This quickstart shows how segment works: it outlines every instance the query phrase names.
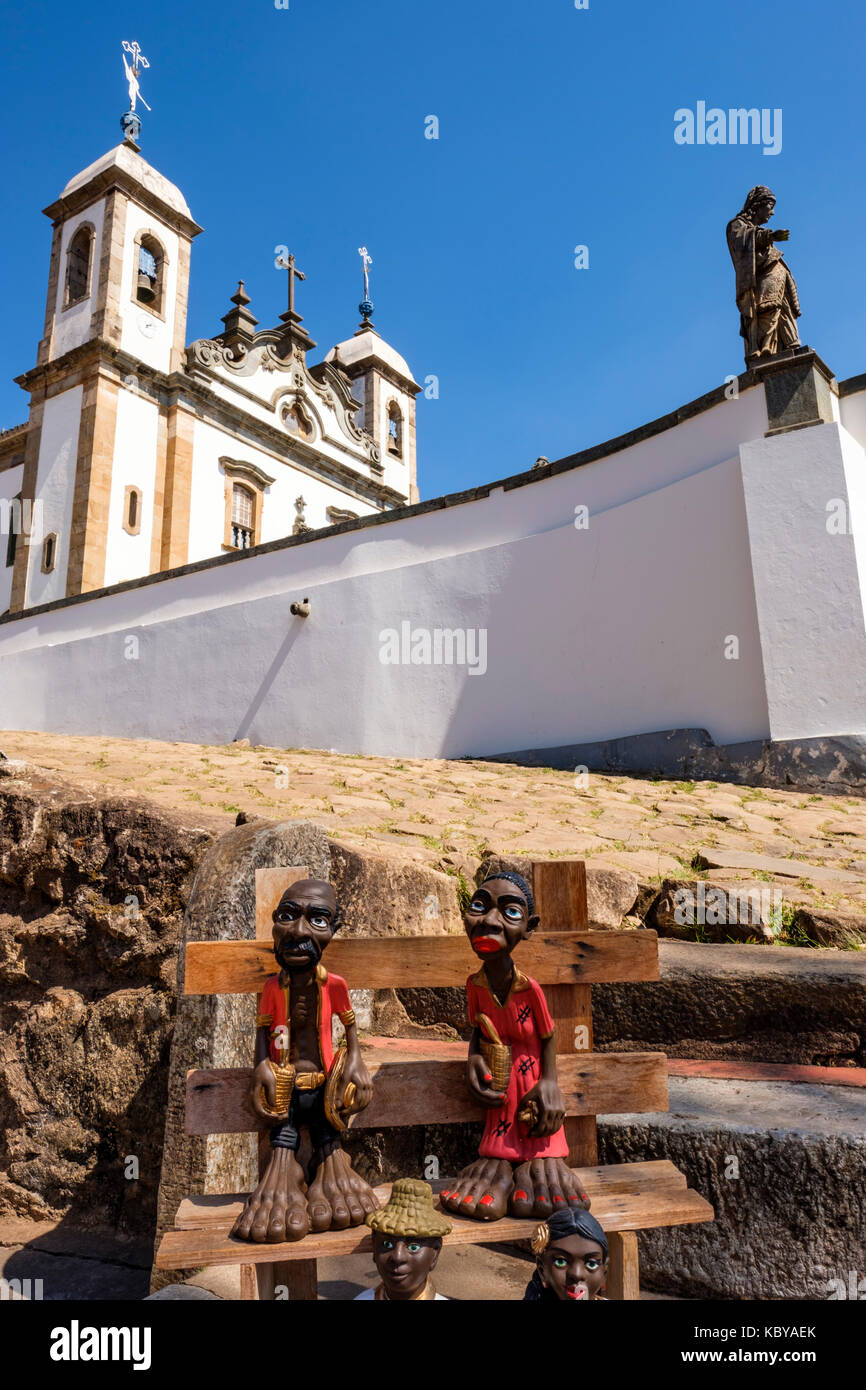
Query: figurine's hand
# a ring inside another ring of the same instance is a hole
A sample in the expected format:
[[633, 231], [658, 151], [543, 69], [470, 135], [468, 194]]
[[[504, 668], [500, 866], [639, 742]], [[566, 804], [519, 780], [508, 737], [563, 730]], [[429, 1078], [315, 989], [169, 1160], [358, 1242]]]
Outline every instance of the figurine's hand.
[[[359, 1057], [356, 1061], [347, 1059], [340, 1090], [337, 1098], [338, 1108], [345, 1109], [351, 1113], [356, 1113], [366, 1108], [369, 1104], [373, 1095], [373, 1087], [370, 1075], [363, 1061]], [[344, 1103], [345, 1093], [349, 1083], [354, 1083], [355, 1091], [351, 1106], [346, 1107]]]
[[265, 1098], [272, 1111], [276, 1104], [276, 1081], [269, 1061], [266, 1057], [254, 1070], [250, 1093], [250, 1104], [256, 1115], [271, 1127], [288, 1119], [288, 1110], [277, 1116], [264, 1109], [262, 1102], [262, 1088], [264, 1088]]
[[790, 231], [787, 229], [775, 229], [772, 233], [773, 241], [787, 241], [790, 236]]
[[505, 1093], [497, 1091], [490, 1086], [492, 1078], [486, 1062], [480, 1054], [472, 1054], [469, 1058], [467, 1069], [467, 1081], [469, 1089], [475, 1099], [489, 1108], [499, 1107], [504, 1104], [506, 1097]]
[[530, 1130], [532, 1137], [540, 1138], [551, 1135], [557, 1132], [563, 1124], [565, 1116], [564, 1100], [557, 1082], [542, 1078], [523, 1097], [519, 1107], [522, 1112], [531, 1102], [537, 1112], [537, 1120]]

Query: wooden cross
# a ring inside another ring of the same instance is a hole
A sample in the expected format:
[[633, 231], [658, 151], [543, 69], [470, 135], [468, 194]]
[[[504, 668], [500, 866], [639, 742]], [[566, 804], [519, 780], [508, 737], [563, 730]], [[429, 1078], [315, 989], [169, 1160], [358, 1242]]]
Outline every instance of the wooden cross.
[[296, 279], [304, 281], [307, 276], [296, 268], [294, 255], [290, 254], [287, 258], [280, 256], [277, 261], [277, 265], [288, 271], [288, 312], [290, 316], [295, 316], [295, 307], [294, 296]]

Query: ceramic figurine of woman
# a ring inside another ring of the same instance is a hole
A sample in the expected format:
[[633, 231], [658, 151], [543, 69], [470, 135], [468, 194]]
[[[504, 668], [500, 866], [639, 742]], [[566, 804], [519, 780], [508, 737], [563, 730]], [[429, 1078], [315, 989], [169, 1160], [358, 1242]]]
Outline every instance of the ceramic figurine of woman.
[[516, 1217], [544, 1219], [561, 1207], [589, 1208], [589, 1201], [574, 1171], [568, 1165], [568, 1145], [563, 1127], [564, 1101], [557, 1081], [554, 1024], [540, 985], [517, 970], [511, 955], [539, 924], [529, 883], [517, 873], [503, 872], [489, 876], [473, 894], [464, 916], [464, 928], [483, 967], [466, 981], [468, 1013], [472, 1029], [466, 1078], [472, 1095], [489, 1110], [477, 1160], [465, 1168], [451, 1188], [441, 1194], [441, 1204], [452, 1213], [487, 1221], [499, 1219], [507, 1212]]
[[537, 1227], [532, 1243], [536, 1259], [536, 1270], [524, 1294], [524, 1301], [566, 1300], [571, 1301], [604, 1301], [609, 1259], [607, 1238], [598, 1221], [587, 1211], [573, 1207], [563, 1208]]

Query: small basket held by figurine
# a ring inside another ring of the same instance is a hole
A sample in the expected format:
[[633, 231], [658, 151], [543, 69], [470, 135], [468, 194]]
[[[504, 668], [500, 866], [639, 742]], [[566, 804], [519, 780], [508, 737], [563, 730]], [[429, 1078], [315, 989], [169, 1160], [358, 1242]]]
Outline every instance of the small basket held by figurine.
[[263, 1110], [270, 1115], [282, 1115], [288, 1112], [294, 1087], [296, 1075], [296, 1069], [291, 1063], [285, 1064], [276, 1063], [269, 1059], [269, 1064], [275, 1079], [275, 1108], [271, 1108], [268, 1102], [266, 1089], [262, 1087], [261, 1101]]
[[510, 1047], [503, 1043], [494, 1025], [487, 1015], [481, 1013], [477, 1015], [476, 1022], [483, 1035], [480, 1039], [480, 1049], [492, 1077], [491, 1088], [497, 1091], [506, 1092], [510, 1080], [512, 1065], [512, 1052]]

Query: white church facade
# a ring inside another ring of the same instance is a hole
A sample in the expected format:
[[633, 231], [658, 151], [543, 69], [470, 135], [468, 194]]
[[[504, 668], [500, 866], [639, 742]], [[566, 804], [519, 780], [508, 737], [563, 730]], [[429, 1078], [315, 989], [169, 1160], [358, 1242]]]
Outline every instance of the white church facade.
[[241, 282], [216, 337], [187, 344], [186, 325], [192, 242], [200, 232], [179, 189], [146, 162], [129, 138], [68, 182], [58, 199], [45, 209], [53, 228], [44, 331], [35, 366], [16, 380], [30, 395], [30, 421], [0, 437], [0, 493], [6, 501], [6, 564], [0, 568], [0, 611], [17, 612], [294, 534], [302, 534], [416, 501], [415, 381], [405, 360], [364, 320], [356, 333], [310, 366], [307, 359], [315, 347], [294, 307], [296, 268], [287, 262], [290, 307], [275, 328], [260, 330]]
[[216, 337], [186, 345], [186, 302], [195, 224], [181, 192], [149, 166], [129, 139], [71, 181], [47, 211], [54, 226], [45, 327], [35, 366], [18, 379], [31, 396], [30, 421], [0, 436], [0, 495], [5, 511], [38, 506], [40, 530], [8, 535], [0, 598], [0, 723], [8, 728], [213, 743], [248, 737], [255, 744], [406, 757], [515, 756], [519, 761], [866, 790], [866, 375], [839, 382], [814, 350], [797, 345], [675, 411], [614, 440], [462, 493], [419, 502], [416, 481], [415, 397], [419, 389], [405, 361], [370, 325], [366, 294], [359, 330], [309, 366], [313, 345], [294, 306], [296, 267], [288, 261], [289, 307], [276, 328], [259, 329], [241, 285]]

